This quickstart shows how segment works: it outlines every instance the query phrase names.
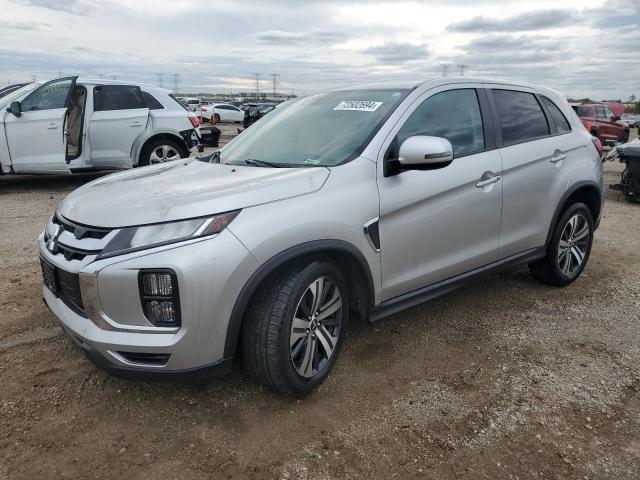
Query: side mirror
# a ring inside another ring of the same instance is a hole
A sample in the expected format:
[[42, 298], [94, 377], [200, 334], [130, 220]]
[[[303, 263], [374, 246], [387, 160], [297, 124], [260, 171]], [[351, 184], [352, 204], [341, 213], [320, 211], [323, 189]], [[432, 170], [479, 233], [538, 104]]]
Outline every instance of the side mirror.
[[21, 116], [21, 107], [20, 103], [21, 102], [15, 101], [11, 103], [7, 109], [7, 111], [13, 114], [14, 116], [19, 117]]
[[453, 161], [453, 148], [450, 142], [446, 138], [427, 136], [414, 136], [406, 139], [400, 147], [399, 152], [398, 161], [402, 168], [418, 168], [422, 166], [435, 166]]

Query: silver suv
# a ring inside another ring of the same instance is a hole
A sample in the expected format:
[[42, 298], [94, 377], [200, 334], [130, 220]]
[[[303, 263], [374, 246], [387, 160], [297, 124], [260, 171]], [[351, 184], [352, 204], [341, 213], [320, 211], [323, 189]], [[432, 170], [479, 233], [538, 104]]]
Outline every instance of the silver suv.
[[552, 90], [520, 84], [444, 78], [417, 84], [374, 84], [314, 94], [280, 106], [214, 155], [114, 174], [89, 183], [64, 199], [39, 239], [46, 302], [64, 328], [98, 366], [116, 375], [149, 377], [205, 376], [228, 372], [236, 355], [257, 381], [279, 392], [303, 396], [323, 381], [335, 364], [350, 321], [360, 319], [374, 321], [440, 295], [481, 276], [523, 263], [539, 281], [562, 287], [574, 281], [585, 268], [602, 208], [602, 164], [590, 136], [565, 100]]

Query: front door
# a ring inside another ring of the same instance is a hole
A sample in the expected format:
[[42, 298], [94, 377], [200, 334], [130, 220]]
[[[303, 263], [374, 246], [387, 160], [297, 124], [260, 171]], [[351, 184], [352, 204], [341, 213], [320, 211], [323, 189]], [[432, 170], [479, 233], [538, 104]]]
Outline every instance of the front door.
[[[454, 160], [449, 164], [433, 170], [408, 170], [386, 178], [379, 167], [380, 216], [379, 220], [383, 300], [407, 293], [486, 265], [497, 260], [498, 240], [502, 200], [501, 159], [493, 144], [492, 134], [483, 120], [480, 104], [486, 104], [484, 93], [471, 86], [456, 89], [439, 88], [426, 93], [410, 107], [389, 138], [391, 148], [383, 147], [384, 155], [389, 155], [410, 136], [421, 135], [444, 137], [453, 144]], [[488, 118], [488, 110], [483, 118]]]
[[97, 168], [128, 168], [132, 166], [131, 152], [135, 140], [146, 131], [149, 114], [149, 110], [139, 87], [130, 85], [99, 85], [94, 87], [93, 94], [93, 103], [94, 107], [89, 126], [89, 136], [91, 147], [91, 158], [93, 166]]
[[17, 173], [68, 173], [69, 169], [66, 161], [66, 152], [65, 121], [71, 92], [73, 91], [77, 76], [58, 79], [45, 83], [29, 94], [20, 104], [21, 114], [17, 116], [7, 111], [3, 112], [6, 134], [13, 171]]

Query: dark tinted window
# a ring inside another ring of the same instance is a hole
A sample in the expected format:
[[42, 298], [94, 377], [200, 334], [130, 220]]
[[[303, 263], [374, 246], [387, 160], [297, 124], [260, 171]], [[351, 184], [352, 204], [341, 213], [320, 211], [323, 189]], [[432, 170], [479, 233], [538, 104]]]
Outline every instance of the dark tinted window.
[[409, 117], [398, 133], [398, 145], [401, 145], [409, 137], [419, 135], [442, 137], [450, 141], [454, 150], [454, 156], [458, 157], [481, 151], [485, 148], [483, 128], [479, 104], [475, 89], [460, 89], [439, 93], [425, 100]]
[[494, 90], [493, 93], [499, 117], [504, 145], [518, 143], [549, 135], [550, 132], [545, 115], [535, 96], [531, 93], [507, 90]]
[[73, 82], [73, 79], [68, 78], [53, 81], [42, 85], [26, 98], [21, 104], [22, 111], [26, 111], [43, 110], [65, 108], [69, 90]]
[[142, 94], [145, 100], [147, 107], [151, 110], [164, 109], [164, 107], [154, 96], [147, 92], [143, 91], [142, 90]]
[[576, 112], [579, 117], [591, 117], [595, 116], [593, 107], [584, 107], [580, 106], [576, 108]]
[[543, 96], [542, 98], [557, 128], [559, 133], [567, 133], [571, 131], [570, 125], [568, 121], [564, 115], [554, 102], [548, 98]]
[[146, 108], [145, 101], [141, 91], [138, 86], [118, 85], [103, 85], [101, 86], [96, 86], [94, 90], [94, 111], [101, 111], [121, 110]]

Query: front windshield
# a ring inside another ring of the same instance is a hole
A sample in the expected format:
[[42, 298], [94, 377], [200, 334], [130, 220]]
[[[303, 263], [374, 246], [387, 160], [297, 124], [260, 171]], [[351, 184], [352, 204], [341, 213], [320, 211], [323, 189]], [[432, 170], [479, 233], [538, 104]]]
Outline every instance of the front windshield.
[[249, 163], [257, 161], [285, 167], [306, 166], [334, 166], [352, 159], [361, 153], [368, 142], [408, 92], [407, 90], [352, 90], [314, 94], [280, 106], [250, 127], [221, 151], [220, 163]]
[[14, 101], [21, 97], [25, 94], [31, 91], [40, 86], [40, 83], [36, 82], [24, 86], [10, 93], [4, 97], [0, 98], [0, 108], [4, 108]]

